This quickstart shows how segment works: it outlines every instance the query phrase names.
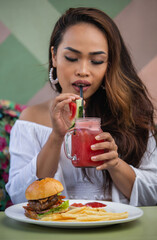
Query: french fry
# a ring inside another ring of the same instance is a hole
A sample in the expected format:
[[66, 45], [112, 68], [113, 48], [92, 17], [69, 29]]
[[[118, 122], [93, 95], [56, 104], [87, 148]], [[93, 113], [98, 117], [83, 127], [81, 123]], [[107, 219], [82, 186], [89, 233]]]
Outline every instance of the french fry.
[[103, 221], [101, 220], [106, 221], [110, 220], [109, 219], [108, 217], [95, 215], [85, 215], [87, 216], [83, 216], [77, 217], [78, 222], [79, 221]]
[[49, 214], [49, 215], [42, 218], [40, 219], [43, 221], [53, 221], [62, 220], [62, 216], [58, 213], [59, 214]]
[[63, 214], [65, 213], [62, 213], [61, 215], [63, 219], [75, 219], [77, 215], [68, 213]]
[[88, 208], [85, 206], [83, 207], [79, 207], [72, 209], [71, 208], [68, 212], [72, 213], [72, 214], [81, 212], [86, 209]]
[[117, 213], [107, 212], [105, 209], [101, 208], [93, 208], [85, 206], [81, 207], [79, 207], [71, 209], [63, 213], [49, 214], [51, 215], [46, 216], [41, 219], [43, 221], [52, 221], [71, 222], [75, 222], [100, 221], [109, 221], [113, 220], [124, 219], [128, 217], [128, 212]]

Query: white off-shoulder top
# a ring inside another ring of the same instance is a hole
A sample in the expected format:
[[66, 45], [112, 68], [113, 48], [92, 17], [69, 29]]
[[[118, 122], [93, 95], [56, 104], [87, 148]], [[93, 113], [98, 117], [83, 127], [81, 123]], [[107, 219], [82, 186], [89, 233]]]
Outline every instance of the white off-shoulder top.
[[[37, 163], [37, 156], [46, 142], [50, 134], [53, 129], [42, 125], [31, 122], [21, 120], [17, 120], [11, 131], [10, 142], [10, 163], [9, 180], [6, 185], [6, 189], [10, 196], [12, 201], [14, 204], [27, 201], [25, 197], [25, 191], [29, 184], [30, 184], [37, 179], [36, 173]], [[63, 184], [64, 188], [63, 194], [65, 195], [67, 199], [109, 200], [110, 196], [106, 190], [105, 175], [106, 172], [98, 171], [94, 168], [87, 168], [86, 170], [88, 177], [89, 175], [91, 180], [90, 182], [86, 176], [85, 178], [81, 168], [75, 168], [70, 161], [65, 155], [63, 146], [62, 145], [58, 169], [54, 177], [54, 178], [58, 180]], [[111, 200], [115, 202], [120, 202], [136, 206], [151, 205], [157, 205], [157, 152], [156, 143], [154, 137], [150, 136], [149, 139], [147, 149], [142, 159], [140, 167], [138, 168], [131, 166], [135, 172], [136, 177], [132, 191], [130, 200], [127, 199], [116, 187], [114, 183], [112, 183], [111, 194]]]

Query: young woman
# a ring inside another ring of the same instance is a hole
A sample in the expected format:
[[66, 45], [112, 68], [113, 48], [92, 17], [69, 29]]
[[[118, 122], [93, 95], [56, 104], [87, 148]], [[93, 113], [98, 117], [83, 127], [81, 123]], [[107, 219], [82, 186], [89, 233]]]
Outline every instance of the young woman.
[[[157, 201], [157, 152], [155, 136], [156, 132], [153, 119], [154, 109], [152, 104], [148, 97], [147, 91], [144, 85], [137, 75], [127, 50], [118, 29], [112, 19], [103, 12], [99, 10], [90, 8], [74, 8], [67, 11], [57, 22], [51, 36], [49, 50], [49, 65], [51, 86], [57, 90], [60, 94], [54, 99], [39, 105], [26, 108], [21, 115], [20, 119], [16, 121], [11, 133], [10, 145], [11, 163], [9, 181], [5, 187], [14, 203], [25, 202], [25, 191], [28, 185], [38, 178], [53, 177], [62, 182], [66, 198], [77, 199], [86, 199], [109, 200], [125, 203], [137, 206], [146, 205], [155, 205]], [[64, 137], [71, 124], [67, 107], [69, 103], [79, 98], [79, 83], [83, 83], [83, 97], [85, 101], [85, 112], [86, 116], [100, 117], [103, 132], [96, 137], [105, 141], [102, 143], [98, 143], [90, 147], [94, 150], [99, 149], [109, 150], [91, 159], [94, 161], [102, 161], [102, 164], [95, 168], [88, 168], [83, 171], [81, 168], [76, 168], [72, 165], [71, 161], [66, 158], [63, 147]]]

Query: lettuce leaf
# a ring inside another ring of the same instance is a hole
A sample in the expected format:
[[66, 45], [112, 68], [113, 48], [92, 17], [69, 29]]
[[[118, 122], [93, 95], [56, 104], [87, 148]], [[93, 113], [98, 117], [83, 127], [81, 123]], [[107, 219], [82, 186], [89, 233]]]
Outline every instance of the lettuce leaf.
[[43, 217], [48, 214], [52, 213], [56, 213], [67, 209], [69, 206], [69, 200], [65, 200], [67, 201], [62, 202], [61, 205], [57, 206], [58, 207], [53, 208], [46, 212], [45, 213], [37, 214], [39, 218]]

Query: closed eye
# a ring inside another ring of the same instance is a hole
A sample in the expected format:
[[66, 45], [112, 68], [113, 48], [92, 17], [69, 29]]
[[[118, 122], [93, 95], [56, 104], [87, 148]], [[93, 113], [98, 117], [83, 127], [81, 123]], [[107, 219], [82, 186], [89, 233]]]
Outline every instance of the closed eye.
[[98, 61], [92, 60], [92, 62], [91, 60], [92, 64], [98, 65], [99, 64], [103, 64], [105, 62], [101, 60], [102, 61]]
[[73, 58], [65, 56], [66, 60], [71, 61], [69, 62], [74, 62], [78, 60], [77, 58]]
[[[65, 59], [71, 62], [75, 62], [78, 61], [78, 58], [74, 58], [66, 56], [65, 55]], [[91, 63], [95, 65], [103, 64], [105, 62], [102, 60], [98, 61], [94, 60], [91, 60]]]

